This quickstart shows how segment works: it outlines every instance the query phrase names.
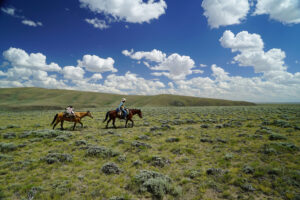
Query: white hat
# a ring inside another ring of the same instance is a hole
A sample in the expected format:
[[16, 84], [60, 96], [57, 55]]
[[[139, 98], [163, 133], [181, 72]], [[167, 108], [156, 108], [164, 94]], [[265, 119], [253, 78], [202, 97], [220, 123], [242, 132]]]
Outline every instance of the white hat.
[[122, 98], [122, 101], [126, 101], [126, 99], [124, 98]]

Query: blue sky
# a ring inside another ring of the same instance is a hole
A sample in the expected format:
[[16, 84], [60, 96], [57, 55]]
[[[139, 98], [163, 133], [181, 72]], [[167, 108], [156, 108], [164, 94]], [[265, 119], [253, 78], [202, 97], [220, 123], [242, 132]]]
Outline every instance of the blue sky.
[[35, 0], [21, 1], [6, 0], [1, 3], [0, 20], [1, 29], [0, 34], [0, 87], [41, 87], [128, 94], [173, 94], [261, 102], [300, 102], [300, 0], [195, 0], [183, 1], [161, 0], [151, 1], [143, 0], [89, 0], [39, 1]]

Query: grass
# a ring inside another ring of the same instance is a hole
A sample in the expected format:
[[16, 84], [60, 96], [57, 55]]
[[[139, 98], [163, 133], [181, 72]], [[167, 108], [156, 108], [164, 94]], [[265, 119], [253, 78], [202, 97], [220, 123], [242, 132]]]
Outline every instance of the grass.
[[156, 95], [152, 96], [132, 95], [124, 95], [110, 94], [91, 92], [85, 92], [69, 90], [48, 89], [38, 88], [0, 88], [0, 110], [49, 110], [62, 109], [70, 104], [77, 108], [94, 108], [115, 106], [119, 105], [121, 98], [126, 96], [129, 107], [136, 107], [145, 106], [149, 107], [154, 106], [217, 106], [256, 105], [252, 103], [240, 101], [233, 101], [218, 99], [203, 98], [183, 96], [173, 95]]
[[0, 113], [0, 199], [161, 199], [295, 199], [299, 198], [300, 176], [300, 132], [298, 128], [300, 124], [300, 105], [270, 105], [250, 107], [171, 107], [146, 107], [142, 108], [143, 118], [134, 117], [136, 126], [132, 128], [123, 128], [125, 121], [117, 121], [117, 129], [104, 129], [105, 125], [102, 121], [108, 108], [91, 109], [94, 119], [83, 118], [84, 128], [77, 128], [71, 132], [72, 124], [66, 122], [64, 131], [57, 130], [53, 131], [49, 125], [57, 111], [30, 111], [16, 112], [6, 111]]

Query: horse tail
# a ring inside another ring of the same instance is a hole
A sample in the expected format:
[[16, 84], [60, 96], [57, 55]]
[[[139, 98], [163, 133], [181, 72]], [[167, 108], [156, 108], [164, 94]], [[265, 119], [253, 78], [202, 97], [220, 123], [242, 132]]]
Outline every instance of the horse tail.
[[52, 126], [56, 120], [58, 116], [58, 114], [56, 114], [51, 124]]
[[109, 114], [109, 110], [106, 114], [106, 116], [104, 120], [103, 119], [103, 124], [107, 119]]

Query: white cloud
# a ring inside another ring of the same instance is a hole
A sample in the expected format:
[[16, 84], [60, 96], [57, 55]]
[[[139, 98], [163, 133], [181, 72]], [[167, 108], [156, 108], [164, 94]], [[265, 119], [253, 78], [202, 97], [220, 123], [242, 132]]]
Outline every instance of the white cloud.
[[[101, 92], [129, 94], [142, 94], [146, 95], [155, 94], [172, 94], [238, 100], [256, 101], [265, 102], [277, 101], [286, 102], [299, 101], [300, 97], [300, 71], [294, 74], [287, 72], [285, 68], [277, 67], [262, 69], [264, 74], [253, 77], [232, 76], [221, 67], [214, 64], [210, 66], [211, 72], [210, 76], [199, 76], [189, 79], [185, 79], [186, 75], [192, 73], [200, 73], [202, 70], [193, 69], [194, 62], [190, 57], [177, 54], [173, 54], [165, 58], [162, 62], [158, 62], [156, 66], [151, 68], [159, 68], [152, 73], [157, 76], [165, 75], [173, 80], [165, 84], [158, 79], [148, 80], [134, 73], [128, 72], [123, 75], [110, 74], [106, 77], [102, 77], [101, 72], [94, 73], [88, 77], [86, 73], [87, 69], [80, 66], [65, 66], [62, 70], [49, 73], [42, 67], [27, 67], [28, 63], [42, 63], [44, 66], [46, 58], [40, 60], [40, 55], [34, 54], [36, 56], [28, 55], [25, 51], [14, 48], [15, 52], [6, 50], [3, 54], [8, 61], [10, 66], [0, 71], [0, 87], [33, 87], [58, 88]], [[235, 60], [240, 64], [248, 59], [252, 67], [259, 69], [257, 63], [266, 62], [268, 67], [271, 63], [284, 63], [278, 66], [285, 66], [281, 52], [272, 49], [267, 52], [263, 52], [263, 42], [250, 42], [248, 41], [261, 41], [252, 39], [259, 38], [253, 34], [244, 34], [243, 40], [235, 34], [227, 40], [223, 41], [226, 46], [235, 50], [238, 55], [246, 55], [257, 52], [267, 57], [255, 62], [253, 58], [242, 58]], [[83, 59], [88, 64], [91, 59], [87, 56], [87, 60]], [[183, 69], [177, 66], [191, 66]], [[105, 79], [100, 84], [100, 79]], [[170, 67], [175, 63], [175, 67]], [[177, 74], [177, 69], [181, 72]], [[96, 60], [100, 57], [95, 56]]]
[[207, 67], [207, 65], [205, 64], [200, 64], [200, 67]]
[[192, 70], [192, 73], [199, 74], [201, 74], [205, 71], [201, 70]]
[[81, 7], [85, 7], [96, 13], [100, 13], [111, 16], [118, 20], [125, 20], [126, 22], [137, 23], [149, 22], [153, 19], [158, 19], [161, 15], [165, 13], [165, 9], [168, 7], [164, 0], [155, 1], [151, 0], [144, 2], [141, 0], [80, 0], [81, 4]]
[[169, 82], [168, 85], [170, 88], [174, 88], [174, 84], [171, 82]]
[[40, 22], [35, 22], [31, 20], [22, 20], [22, 23], [26, 25], [34, 27], [40, 26], [44, 25]]
[[36, 70], [51, 71], [59, 71], [62, 69], [57, 65], [59, 64], [54, 63], [46, 64], [46, 56], [41, 53], [33, 53], [27, 54], [24, 50], [17, 48], [10, 47], [9, 49], [3, 52], [3, 55], [6, 60], [9, 61], [11, 66], [21, 68], [27, 68]]
[[276, 20], [281, 22], [285, 24], [296, 24], [300, 23], [300, 2], [297, 0], [257, 0], [256, 9], [254, 13], [254, 15], [260, 15], [265, 14], [269, 15], [270, 19]]
[[0, 76], [7, 76], [5, 75], [7, 74], [2, 71], [0, 71]]
[[287, 67], [284, 62], [285, 52], [280, 49], [273, 48], [266, 52], [263, 50], [264, 44], [259, 34], [251, 34], [246, 31], [242, 31], [235, 36], [231, 31], [225, 31], [220, 39], [221, 45], [226, 48], [231, 48], [232, 52], [237, 52], [235, 51], [241, 52], [232, 59], [240, 65], [238, 66], [252, 66], [257, 74], [261, 72], [266, 73], [272, 71], [286, 71]]
[[95, 73], [97, 74], [93, 74], [92, 77], [89, 78], [90, 82], [91, 81], [97, 82], [95, 81], [100, 80], [103, 78], [101, 74]]
[[291, 74], [287, 72], [283, 72], [283, 77], [288, 78], [289, 76], [289, 81], [284, 81], [284, 78], [282, 77], [278, 80], [270, 79], [266, 79], [264, 76], [260, 77], [254, 77], [250, 78], [237, 76], [232, 76], [222, 68], [215, 65], [211, 65], [212, 75], [214, 78], [204, 77], [198, 77], [187, 80], [179, 80], [175, 82], [177, 87], [174, 88], [175, 94], [188, 95], [204, 97], [227, 99], [236, 100], [242, 100], [258, 102], [270, 102], [274, 101], [283, 102], [299, 101], [300, 95], [300, 73]]
[[84, 76], [85, 72], [81, 67], [67, 66], [65, 66], [62, 71], [63, 74], [65, 79], [68, 79], [73, 81], [82, 80]]
[[155, 94], [159, 93], [159, 89], [164, 88], [165, 86], [162, 82], [158, 81], [147, 80], [137, 75], [130, 72], [128, 72], [123, 76], [118, 76], [114, 74], [109, 75], [105, 81], [104, 82], [104, 86], [111, 88], [114, 88], [115, 90], [119, 90], [119, 92], [125, 92], [129, 94]]
[[202, 5], [202, 6], [204, 10], [204, 14], [207, 18], [208, 20], [208, 24], [213, 28], [217, 28], [221, 26], [231, 25], [236, 24], [240, 24], [243, 19], [245, 19], [250, 8], [250, 6], [248, 0], [203, 0]]
[[148, 62], [144, 61], [143, 64], [149, 68], [150, 68], [150, 64]]
[[87, 71], [99, 73], [107, 72], [111, 71], [112, 72], [116, 72], [118, 71], [115, 67], [114, 69], [114, 64], [115, 60], [110, 57], [106, 58], [106, 59], [98, 57], [99, 56], [93, 55], [84, 55], [82, 61], [78, 60], [78, 66], [81, 67], [86, 68]]
[[264, 46], [264, 44], [259, 34], [250, 34], [246, 31], [242, 31], [235, 35], [229, 30], [226, 30], [223, 34], [219, 41], [220, 41], [222, 46], [226, 48], [230, 48], [232, 51], [233, 52], [239, 51], [262, 50]]
[[93, 18], [95, 19], [85, 19], [86, 22], [93, 25], [94, 27], [99, 29], [101, 30], [106, 29], [110, 27], [111, 26], [107, 25], [105, 20], [101, 20], [97, 18]]
[[15, 9], [13, 8], [6, 8], [2, 7], [1, 10], [2, 11], [7, 14], [12, 16], [16, 16], [15, 13]]
[[169, 78], [174, 80], [185, 79], [186, 76], [193, 73], [192, 68], [196, 67], [195, 66], [195, 64], [193, 60], [188, 56], [182, 56], [176, 53], [174, 53], [167, 57], [164, 61], [160, 63], [156, 66], [150, 68], [151, 70], [162, 71], [166, 71], [168, 72], [155, 73], [152, 75], [163, 75], [168, 77]]
[[[196, 67], [194, 66], [195, 64], [193, 60], [188, 56], [180, 55], [176, 53], [174, 53], [167, 57], [167, 55], [161, 51], [156, 49], [151, 50], [153, 51], [148, 52], [144, 51], [140, 51], [134, 52], [134, 50], [129, 51], [127, 50], [123, 50], [122, 53], [126, 56], [128, 56], [133, 59], [138, 60], [145, 59], [145, 60], [157, 63], [157, 65], [150, 67], [149, 63], [148, 62], [144, 62], [144, 64], [152, 70], [157, 71], [152, 73], [151, 72], [152, 75], [157, 76], [166, 76], [170, 79], [176, 80], [181, 79], [185, 79], [186, 76], [193, 73], [201, 73], [204, 71], [200, 70], [191, 70]], [[160, 72], [156, 72], [158, 71], [162, 71]]]
[[126, 56], [128, 56], [133, 59], [138, 60], [144, 59], [155, 62], [163, 62], [166, 58], [166, 54], [160, 51], [161, 50], [154, 49], [150, 52], [140, 51], [134, 52], [133, 48], [131, 51], [125, 50], [122, 51], [122, 54]]

